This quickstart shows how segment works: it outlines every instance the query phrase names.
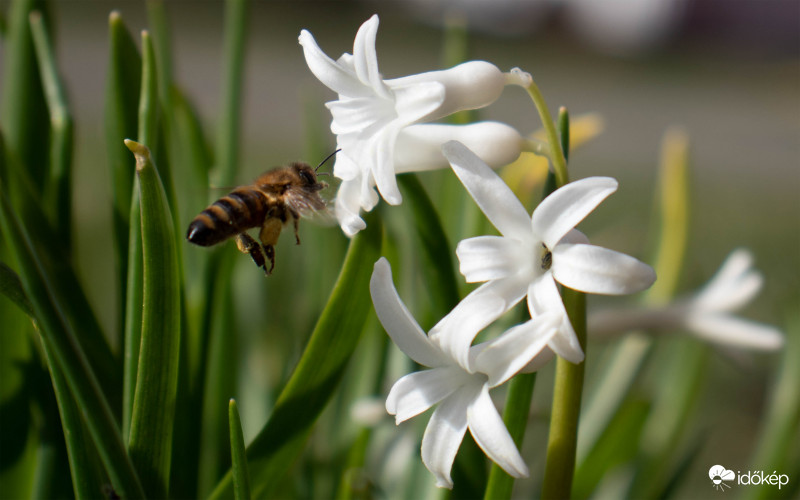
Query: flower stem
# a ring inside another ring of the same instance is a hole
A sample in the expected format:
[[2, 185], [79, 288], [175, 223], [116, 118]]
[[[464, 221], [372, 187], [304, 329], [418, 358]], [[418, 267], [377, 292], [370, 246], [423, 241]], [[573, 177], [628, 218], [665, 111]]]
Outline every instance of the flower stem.
[[[585, 363], [574, 364], [558, 357], [557, 364], [545, 472], [542, 489], [542, 499], [570, 497], [576, 461], [578, 423], [581, 403]], [[551, 146], [555, 183], [555, 188], [563, 186], [568, 180], [566, 168], [566, 159], [569, 149], [569, 114], [563, 106], [559, 111], [558, 124], [560, 135], [557, 134], [545, 104], [533, 82], [530, 88], [534, 89], [538, 98], [529, 90], [538, 108], [546, 129]], [[563, 303], [582, 349], [586, 353], [586, 303], [585, 294], [564, 287], [561, 292]], [[558, 162], [563, 162], [563, 176], [559, 176]]]
[[[570, 497], [575, 464], [578, 419], [579, 415], [584, 374], [585, 363], [574, 364], [559, 357], [557, 363], [546, 463], [541, 497], [545, 499]], [[586, 306], [584, 294], [564, 287], [562, 294], [564, 305], [582, 348], [586, 351]]]
[[[551, 146], [551, 160], [558, 188], [569, 182], [565, 156], [561, 148], [555, 146], [561, 144], [554, 123], [545, 101], [537, 85], [529, 75], [525, 74], [527, 78], [519, 78], [526, 83], [523, 86], [531, 97], [538, 111], [546, 133], [548, 141]], [[515, 68], [510, 72], [513, 74], [522, 74], [521, 70]]]

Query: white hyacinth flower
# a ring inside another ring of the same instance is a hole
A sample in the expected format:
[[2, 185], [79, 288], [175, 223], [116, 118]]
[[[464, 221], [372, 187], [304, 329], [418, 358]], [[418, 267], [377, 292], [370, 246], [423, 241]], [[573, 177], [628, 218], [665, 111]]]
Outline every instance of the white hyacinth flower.
[[[617, 180], [606, 177], [591, 177], [565, 185], [543, 200], [530, 216], [502, 179], [464, 145], [457, 142], [448, 142], [442, 149], [456, 174], [478, 205], [502, 236], [481, 236], [460, 241], [456, 251], [460, 264], [460, 270], [468, 282], [486, 282], [463, 299], [451, 312], [431, 330], [429, 335], [464, 366], [468, 366], [469, 346], [477, 333], [526, 297], [532, 319], [552, 311], [560, 315], [559, 333], [549, 341], [548, 346], [554, 353], [574, 363], [583, 361], [583, 353], [559, 294], [557, 283], [582, 292], [613, 295], [634, 293], [648, 288], [655, 280], [655, 273], [651, 267], [630, 256], [601, 247], [589, 245], [587, 237], [573, 228], [617, 188]], [[498, 314], [475, 314], [481, 303], [497, 299], [502, 302]]]
[[[386, 411], [395, 416], [397, 425], [437, 405], [426, 428], [422, 441], [421, 453], [424, 464], [435, 475], [437, 487], [453, 488], [450, 473], [455, 456], [467, 429], [486, 455], [513, 477], [527, 477], [528, 470], [489, 395], [489, 390], [507, 381], [533, 358], [556, 332], [559, 319], [556, 314], [546, 315], [514, 327], [492, 341], [472, 346], [468, 354], [469, 363], [466, 369], [423, 332], [398, 295], [392, 279], [390, 266], [384, 257], [376, 262], [370, 284], [371, 295], [377, 316], [394, 343], [413, 360], [430, 369], [412, 373], [400, 378], [393, 386], [386, 400]], [[492, 314], [501, 305], [499, 298], [491, 298], [475, 306], [478, 310]]]
[[[397, 138], [397, 145], [393, 160], [396, 173], [417, 172], [449, 167], [449, 163], [442, 153], [441, 145], [450, 140], [457, 140], [469, 146], [492, 168], [498, 168], [517, 160], [526, 141], [513, 127], [497, 122], [479, 122], [465, 125], [431, 124], [422, 124], [412, 125], [402, 130]], [[352, 236], [366, 227], [359, 210], [371, 210], [378, 201], [378, 196], [374, 189], [375, 183], [373, 177], [359, 174], [354, 178], [342, 181], [339, 186], [335, 201], [335, 214], [345, 234]], [[368, 203], [364, 202], [363, 195], [364, 181], [369, 195]]]
[[785, 339], [783, 333], [774, 327], [737, 317], [732, 314], [753, 300], [763, 286], [763, 275], [753, 268], [753, 256], [747, 249], [737, 249], [730, 254], [710, 281], [696, 293], [679, 299], [665, 306], [622, 310], [603, 311], [589, 317], [589, 324], [593, 335], [608, 336], [633, 330], [664, 331], [684, 330], [699, 338], [715, 343], [732, 347], [771, 351], [782, 348]]
[[309, 70], [324, 84], [338, 94], [338, 99], [327, 103], [332, 115], [331, 131], [336, 135], [339, 152], [334, 163], [334, 175], [345, 182], [337, 196], [342, 201], [336, 206], [340, 224], [349, 236], [365, 226], [358, 216], [359, 210], [370, 211], [378, 201], [374, 186], [389, 204], [398, 205], [402, 200], [395, 177], [395, 153], [401, 131], [410, 125], [437, 120], [461, 110], [481, 108], [490, 104], [498, 98], [507, 84], [521, 84], [520, 75], [501, 72], [496, 66], [484, 61], [470, 61], [446, 70], [428, 72], [384, 81], [379, 71], [375, 43], [379, 19], [375, 14], [358, 29], [352, 54], [344, 53], [336, 62], [325, 54], [308, 31], [302, 29], [299, 38]]

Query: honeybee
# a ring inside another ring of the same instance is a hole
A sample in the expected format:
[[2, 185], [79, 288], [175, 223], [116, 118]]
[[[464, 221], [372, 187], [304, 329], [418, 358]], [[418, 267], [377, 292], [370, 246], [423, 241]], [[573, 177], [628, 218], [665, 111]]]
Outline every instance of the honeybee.
[[[311, 213], [325, 210], [326, 204], [318, 193], [328, 185], [319, 181], [317, 172], [327, 158], [316, 169], [305, 163], [297, 162], [270, 170], [260, 176], [252, 184], [238, 187], [212, 204], [193, 219], [188, 228], [187, 241], [202, 246], [212, 246], [234, 236], [239, 251], [250, 255], [256, 264], [269, 276], [275, 267], [275, 250], [282, 228], [289, 223], [293, 224], [296, 243], [300, 244], [298, 229], [300, 217]], [[245, 231], [260, 226], [259, 238], [261, 245]]]

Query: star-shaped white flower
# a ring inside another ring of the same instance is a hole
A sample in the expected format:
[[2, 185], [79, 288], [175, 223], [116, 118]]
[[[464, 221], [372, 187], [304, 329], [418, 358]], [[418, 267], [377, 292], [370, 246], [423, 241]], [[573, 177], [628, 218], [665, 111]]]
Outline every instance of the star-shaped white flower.
[[630, 256], [600, 247], [589, 245], [587, 237], [573, 228], [617, 188], [617, 181], [607, 177], [592, 177], [573, 182], [557, 190], [541, 202], [531, 217], [503, 180], [464, 145], [457, 142], [449, 142], [442, 147], [454, 171], [481, 209], [502, 236], [481, 236], [460, 241], [456, 250], [460, 263], [460, 270], [468, 282], [487, 282], [462, 300], [451, 313], [431, 330], [430, 335], [464, 366], [468, 366], [469, 347], [476, 334], [500, 315], [478, 315], [473, 311], [480, 304], [498, 297], [502, 302], [501, 315], [526, 296], [531, 317], [535, 318], [548, 312], [558, 312], [561, 319], [558, 334], [549, 341], [548, 347], [558, 355], [574, 363], [583, 361], [583, 353], [562, 302], [556, 282], [582, 292], [600, 294], [628, 294], [647, 289], [655, 280], [655, 273], [651, 267]]
[[334, 175], [344, 181], [338, 196], [342, 201], [337, 204], [337, 216], [346, 233], [353, 234], [364, 227], [358, 215], [359, 208], [369, 212], [378, 201], [374, 186], [388, 203], [398, 205], [402, 199], [396, 183], [394, 162], [398, 136], [403, 129], [413, 124], [436, 120], [460, 110], [484, 107], [496, 100], [506, 84], [522, 84], [519, 74], [503, 74], [496, 66], [484, 61], [471, 61], [446, 70], [429, 72], [384, 81], [379, 71], [375, 43], [379, 20], [375, 14], [360, 27], [356, 36], [352, 55], [345, 52], [336, 62], [322, 51], [308, 31], [302, 29], [299, 38], [309, 69], [320, 81], [338, 94], [338, 99], [327, 103], [332, 115], [331, 131], [337, 136], [337, 148], [341, 150], [335, 160]]
[[784, 343], [784, 334], [775, 327], [737, 317], [732, 314], [753, 300], [763, 285], [763, 275], [753, 268], [753, 256], [747, 249], [737, 249], [730, 254], [710, 281], [696, 293], [663, 306], [622, 310], [603, 311], [589, 317], [593, 333], [602, 336], [634, 330], [664, 331], [685, 330], [702, 339], [718, 344], [734, 347], [769, 351], [781, 348]]
[[[513, 477], [527, 477], [528, 470], [489, 395], [489, 389], [504, 383], [522, 368], [543, 348], [556, 332], [559, 317], [551, 313], [512, 328], [494, 340], [470, 347], [466, 369], [424, 333], [399, 297], [392, 281], [390, 265], [384, 257], [375, 263], [370, 289], [376, 313], [383, 326], [396, 345], [413, 360], [431, 369], [409, 374], [399, 379], [392, 388], [386, 400], [386, 410], [395, 416], [398, 424], [438, 405], [434, 411], [424, 433], [421, 452], [424, 464], [436, 476], [437, 486], [452, 488], [450, 473], [455, 456], [465, 433], [468, 428], [476, 442], [489, 457]], [[474, 305], [483, 312], [492, 314], [502, 305], [497, 297], [488, 297], [486, 301]]]

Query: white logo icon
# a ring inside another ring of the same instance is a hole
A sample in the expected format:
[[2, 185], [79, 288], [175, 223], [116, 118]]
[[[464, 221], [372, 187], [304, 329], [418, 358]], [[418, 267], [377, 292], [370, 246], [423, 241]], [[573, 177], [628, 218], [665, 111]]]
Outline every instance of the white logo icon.
[[724, 491], [724, 487], [730, 488], [731, 486], [722, 481], [731, 481], [735, 479], [735, 474], [732, 470], [728, 470], [724, 467], [720, 465], [714, 465], [709, 470], [709, 476], [715, 489]]

